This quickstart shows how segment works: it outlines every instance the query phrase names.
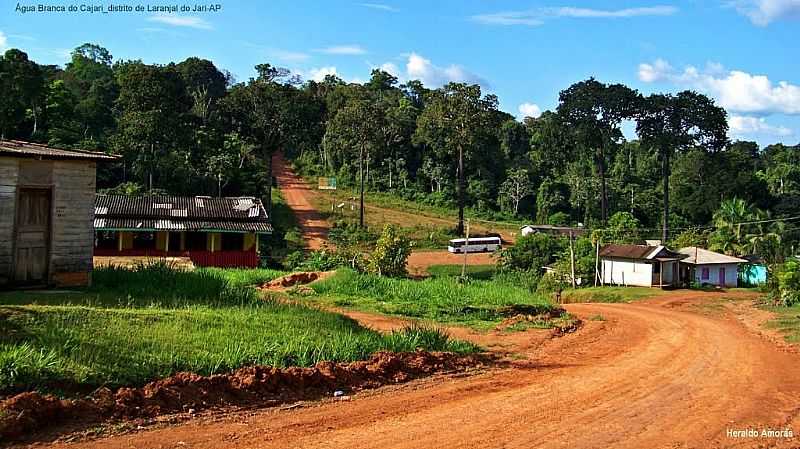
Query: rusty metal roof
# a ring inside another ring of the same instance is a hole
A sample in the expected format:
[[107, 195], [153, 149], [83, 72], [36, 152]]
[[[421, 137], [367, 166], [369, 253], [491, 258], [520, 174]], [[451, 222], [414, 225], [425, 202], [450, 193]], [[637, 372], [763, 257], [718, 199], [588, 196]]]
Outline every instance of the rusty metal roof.
[[118, 159], [118, 156], [101, 152], [78, 150], [72, 150], [53, 148], [42, 144], [13, 140], [0, 140], [0, 156], [11, 156], [42, 159], [65, 159], [80, 160], [109, 161]]
[[686, 255], [675, 252], [663, 246], [638, 245], [630, 244], [609, 244], [603, 246], [598, 254], [602, 257], [611, 257], [629, 259], [642, 259], [664, 261], [672, 261], [684, 259]]
[[625, 244], [610, 244], [602, 247], [599, 254], [600, 256], [636, 259], [644, 259], [659, 247], [653, 246]]
[[106, 195], [98, 194], [95, 201], [95, 230], [174, 230], [271, 233], [272, 229], [265, 209], [260, 199], [249, 197], [226, 197], [222, 198], [202, 197]]

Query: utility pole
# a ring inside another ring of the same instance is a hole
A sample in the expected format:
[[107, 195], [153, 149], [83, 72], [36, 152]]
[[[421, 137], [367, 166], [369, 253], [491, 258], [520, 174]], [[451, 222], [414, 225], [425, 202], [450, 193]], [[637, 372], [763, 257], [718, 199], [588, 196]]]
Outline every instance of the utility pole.
[[463, 248], [464, 250], [464, 255], [461, 275], [462, 279], [466, 279], [466, 273], [467, 259], [469, 240], [470, 226], [469, 219], [467, 219], [466, 224], [465, 243]]
[[572, 288], [574, 289], [576, 288], [575, 269], [575, 257], [573, 243], [573, 233], [571, 230], [569, 236], [570, 251], [571, 273], [571, 280]]
[[359, 170], [360, 184], [360, 198], [359, 221], [359, 227], [363, 229], [364, 227], [364, 166], [363, 168], [364, 160], [364, 145], [362, 141], [360, 152]]
[[595, 267], [594, 286], [597, 287], [598, 283], [598, 279], [600, 278], [599, 263], [599, 254], [600, 242], [599, 237], [596, 243], [596, 252]]

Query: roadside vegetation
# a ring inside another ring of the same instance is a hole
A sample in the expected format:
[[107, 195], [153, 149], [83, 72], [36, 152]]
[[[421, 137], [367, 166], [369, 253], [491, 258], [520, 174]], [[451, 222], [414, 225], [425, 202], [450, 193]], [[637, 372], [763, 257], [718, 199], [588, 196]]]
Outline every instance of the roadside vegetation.
[[513, 283], [500, 280], [471, 280], [464, 282], [455, 277], [447, 276], [420, 280], [396, 279], [343, 269], [329, 278], [311, 285], [320, 301], [334, 305], [449, 324], [460, 324], [481, 328], [490, 328], [515, 313], [516, 309], [524, 306], [543, 313], [552, 310], [553, 306], [547, 299]]
[[184, 370], [206, 375], [224, 372], [246, 365], [309, 366], [321, 361], [351, 361], [364, 359], [378, 351], [412, 351], [418, 348], [462, 352], [475, 351], [471, 344], [453, 341], [440, 331], [423, 328], [410, 328], [390, 334], [381, 334], [362, 327], [352, 320], [340, 315], [298, 305], [284, 304], [262, 299], [251, 285], [265, 282], [283, 273], [275, 270], [212, 270], [178, 271], [164, 264], [153, 264], [132, 269], [102, 268], [95, 270], [93, 287], [85, 291], [63, 292], [12, 292], [0, 294], [0, 395], [16, 391], [37, 389], [67, 394], [90, 391], [100, 386], [132, 386]]

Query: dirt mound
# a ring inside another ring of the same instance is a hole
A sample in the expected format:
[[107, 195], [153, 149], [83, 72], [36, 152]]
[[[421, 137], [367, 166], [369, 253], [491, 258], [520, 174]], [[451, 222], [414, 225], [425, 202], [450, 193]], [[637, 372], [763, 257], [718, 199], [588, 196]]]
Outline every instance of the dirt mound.
[[539, 323], [556, 324], [552, 331], [552, 335], [556, 337], [576, 331], [582, 324], [581, 320], [576, 318], [567, 316], [566, 310], [560, 307], [554, 307], [547, 305], [512, 305], [498, 309], [498, 313], [502, 316], [507, 317], [497, 326], [496, 330], [504, 330], [521, 323]]
[[114, 392], [106, 388], [101, 388], [85, 398], [72, 400], [62, 400], [35, 392], [23, 393], [0, 402], [0, 439], [16, 439], [34, 430], [41, 430], [60, 421], [77, 420], [92, 422], [114, 419], [150, 418], [160, 415], [190, 410], [199, 410], [221, 405], [241, 405], [258, 402], [272, 405], [329, 396], [336, 390], [354, 391], [407, 381], [436, 373], [463, 371], [473, 367], [482, 365], [488, 361], [484, 356], [462, 356], [450, 353], [432, 353], [420, 351], [411, 353], [376, 353], [368, 360], [349, 363], [321, 362], [310, 368], [293, 367], [284, 369], [262, 366], [245, 367], [225, 375], [202, 376], [185, 372], [150, 383], [140, 388], [121, 388]]
[[262, 290], [284, 290], [299, 285], [305, 285], [315, 281], [326, 277], [332, 273], [330, 272], [299, 272], [295, 273], [292, 273], [273, 280], [260, 286]]

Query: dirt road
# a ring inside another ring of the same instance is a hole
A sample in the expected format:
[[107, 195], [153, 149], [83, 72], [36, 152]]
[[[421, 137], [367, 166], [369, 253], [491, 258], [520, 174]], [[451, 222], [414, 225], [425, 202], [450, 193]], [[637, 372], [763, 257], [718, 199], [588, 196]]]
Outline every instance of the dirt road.
[[[636, 304], [579, 304], [566, 306], [588, 324], [576, 333], [549, 341], [533, 330], [501, 343], [520, 354], [512, 366], [465, 378], [441, 377], [357, 395], [349, 402], [332, 401], [288, 411], [265, 410], [191, 422], [174, 427], [58, 447], [69, 448], [424, 448], [701, 448], [800, 447], [800, 439], [730, 437], [726, 432], [751, 429], [792, 429], [794, 434], [800, 433], [800, 355], [785, 351], [741, 322], [731, 307], [720, 305], [718, 293], [676, 293]], [[390, 319], [361, 314], [355, 317], [384, 329], [401, 324]]]
[[312, 205], [309, 199], [312, 194], [311, 188], [298, 176], [289, 167], [282, 153], [276, 153], [273, 157], [273, 168], [279, 189], [287, 204], [292, 210], [297, 220], [304, 238], [308, 247], [313, 250], [322, 248], [325, 241], [329, 227], [328, 223]]
[[[427, 275], [427, 269], [433, 265], [459, 265], [465, 262], [463, 254], [455, 254], [451, 253], [446, 250], [438, 251], [416, 251], [412, 252], [407, 261], [407, 268], [410, 274], [416, 276], [422, 276]], [[494, 265], [497, 261], [494, 254], [490, 253], [472, 253], [467, 255], [467, 265]]]

